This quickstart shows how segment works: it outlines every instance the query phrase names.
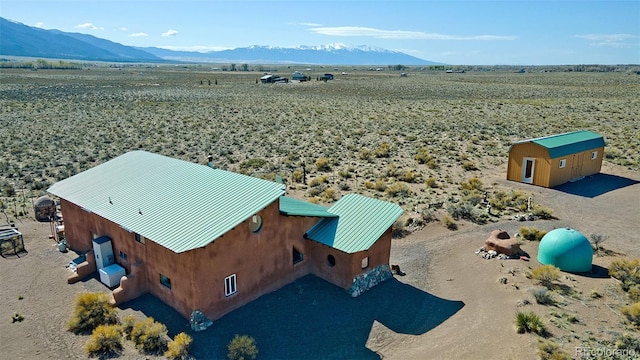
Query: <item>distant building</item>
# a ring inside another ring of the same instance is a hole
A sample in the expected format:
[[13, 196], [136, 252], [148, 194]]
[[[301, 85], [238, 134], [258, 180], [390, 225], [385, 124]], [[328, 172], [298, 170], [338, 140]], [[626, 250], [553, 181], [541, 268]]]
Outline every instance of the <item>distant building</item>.
[[545, 187], [554, 187], [572, 180], [599, 173], [601, 168], [605, 144], [604, 138], [600, 135], [590, 131], [577, 131], [567, 133], [526, 140], [515, 143], [510, 147], [507, 174], [507, 179]]
[[[66, 239], [70, 248], [84, 255], [87, 260], [77, 265], [77, 275], [70, 278], [69, 283], [100, 270], [108, 286], [114, 286], [113, 297], [116, 303], [126, 302], [148, 292], [175, 309], [187, 319], [198, 309], [213, 320], [265, 294], [276, 290], [307, 274], [312, 274], [345, 289], [354, 296], [391, 277], [389, 262], [392, 235], [391, 227], [403, 211], [398, 205], [356, 194], [345, 195], [330, 208], [287, 197], [283, 184], [141, 151], [132, 151], [52, 185], [47, 192], [59, 197], [65, 224]], [[118, 272], [106, 272], [114, 267]]]
[[298, 72], [294, 72], [292, 75], [292, 80], [302, 81], [301, 82], [307, 81], [307, 76], [302, 73]]

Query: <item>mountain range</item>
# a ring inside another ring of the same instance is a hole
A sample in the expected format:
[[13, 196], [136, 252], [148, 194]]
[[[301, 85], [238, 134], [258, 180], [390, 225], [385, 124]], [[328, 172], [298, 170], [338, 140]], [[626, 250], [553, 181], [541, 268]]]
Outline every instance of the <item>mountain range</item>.
[[369, 65], [432, 65], [437, 63], [411, 56], [401, 52], [365, 46], [350, 46], [342, 44], [336, 44], [317, 46], [301, 46], [293, 48], [284, 48], [268, 46], [253, 46], [220, 51], [200, 52], [176, 51], [153, 47], [133, 47], [124, 45], [90, 35], [43, 29], [32, 27], [0, 17], [0, 55], [73, 60], [117, 62], [150, 62], [155, 63], [170, 62], [219, 63], [288, 64]]

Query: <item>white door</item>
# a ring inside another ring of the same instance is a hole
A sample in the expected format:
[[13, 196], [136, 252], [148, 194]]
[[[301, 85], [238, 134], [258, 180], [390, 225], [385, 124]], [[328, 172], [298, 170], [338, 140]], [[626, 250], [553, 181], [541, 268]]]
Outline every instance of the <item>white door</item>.
[[535, 159], [533, 158], [524, 158], [523, 161], [523, 171], [522, 182], [531, 184], [533, 181], [535, 163]]

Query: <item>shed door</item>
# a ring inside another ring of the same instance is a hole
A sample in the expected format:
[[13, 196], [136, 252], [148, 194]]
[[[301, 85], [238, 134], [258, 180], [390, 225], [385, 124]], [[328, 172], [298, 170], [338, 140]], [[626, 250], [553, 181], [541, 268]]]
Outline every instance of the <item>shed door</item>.
[[533, 181], [535, 163], [535, 159], [533, 158], [524, 158], [523, 161], [523, 171], [522, 182], [527, 183], [532, 183]]
[[573, 154], [573, 156], [571, 174], [571, 180], [579, 179], [583, 177], [584, 177], [583, 172], [583, 163], [584, 153]]

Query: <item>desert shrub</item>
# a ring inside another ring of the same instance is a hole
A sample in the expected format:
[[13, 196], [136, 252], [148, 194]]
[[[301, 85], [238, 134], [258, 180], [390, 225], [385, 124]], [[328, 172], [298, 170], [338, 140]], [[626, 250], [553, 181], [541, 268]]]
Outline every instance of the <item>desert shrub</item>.
[[192, 337], [183, 332], [176, 335], [173, 340], [169, 341], [167, 345], [167, 350], [164, 354], [164, 356], [170, 359], [182, 360], [187, 359], [189, 351], [190, 346], [193, 340]]
[[399, 180], [404, 182], [411, 183], [417, 182], [420, 176], [420, 174], [415, 172], [412, 170], [406, 170], [405, 172], [401, 173], [398, 177]]
[[321, 197], [326, 200], [328, 201], [332, 201], [336, 199], [337, 193], [336, 195], [335, 189], [328, 187], [324, 189], [325, 190], [321, 193]]
[[417, 153], [414, 157], [415, 160], [420, 164], [428, 164], [430, 160], [431, 161], [434, 160], [433, 156], [430, 154], [428, 149], [426, 148], [422, 148], [418, 149]]
[[76, 296], [74, 313], [67, 324], [67, 330], [77, 334], [88, 334], [101, 325], [109, 325], [118, 323], [117, 313], [116, 309], [109, 304], [109, 297], [106, 293], [98, 292], [89, 292], [79, 294]]
[[476, 190], [481, 191], [483, 187], [483, 183], [482, 182], [479, 178], [474, 176], [466, 181], [461, 182], [459, 187], [463, 190]]
[[381, 144], [378, 147], [373, 150], [373, 155], [377, 158], [386, 158], [390, 157], [391, 153], [391, 144], [385, 142]]
[[91, 356], [111, 357], [118, 356], [123, 350], [121, 327], [117, 325], [100, 325], [94, 329], [85, 346], [85, 351]]
[[399, 219], [397, 220], [396, 220], [392, 226], [392, 237], [395, 238], [401, 238], [407, 235], [406, 224], [406, 222]]
[[373, 185], [373, 189], [374, 189], [381, 192], [385, 191], [387, 189], [387, 185], [385, 181], [381, 179], [377, 179]]
[[442, 220], [443, 223], [446, 228], [450, 230], [456, 230], [458, 229], [458, 225], [457, 224], [451, 216], [447, 215], [445, 215]]
[[330, 159], [329, 159], [325, 157], [321, 157], [323, 158], [318, 158], [315, 163], [315, 165], [318, 171], [331, 171], [331, 164]]
[[255, 158], [251, 159], [249, 159], [239, 164], [239, 168], [243, 170], [252, 169], [261, 169], [266, 165], [267, 161], [263, 159]]
[[361, 160], [370, 161], [372, 156], [372, 153], [370, 149], [366, 148], [362, 148], [359, 153], [359, 159]]
[[430, 176], [425, 181], [425, 185], [430, 188], [438, 188], [439, 186], [435, 178]]
[[546, 329], [542, 320], [539, 316], [532, 312], [517, 312], [515, 321], [516, 329], [517, 333], [534, 333], [543, 337], [546, 333]]
[[348, 179], [353, 177], [352, 170], [348, 168], [347, 169], [341, 170], [338, 173], [339, 176], [344, 179]]
[[532, 227], [522, 227], [519, 229], [519, 233], [522, 238], [526, 240], [533, 241], [540, 241], [544, 236], [548, 232], [541, 230], [536, 229], [538, 228]]
[[553, 212], [553, 210], [538, 204], [533, 205], [532, 213], [533, 215], [541, 219], [549, 220], [550, 219], [554, 219]]
[[640, 340], [632, 334], [628, 333], [621, 334], [617, 334], [612, 340], [615, 349], [624, 349], [630, 354], [632, 350], [636, 354], [640, 353]]
[[241, 336], [236, 334], [233, 338], [228, 345], [228, 360], [251, 360], [256, 359], [258, 353], [258, 349], [255, 342], [254, 338], [247, 335], [243, 335]]
[[121, 328], [122, 332], [127, 340], [131, 340], [131, 334], [134, 326], [137, 321], [137, 318], [133, 315], [128, 315], [123, 318], [123, 319], [121, 323]]
[[560, 269], [552, 265], [543, 265], [536, 268], [531, 271], [531, 275], [534, 280], [539, 284], [547, 288], [551, 288], [554, 282], [558, 280], [560, 275]]
[[628, 294], [631, 301], [635, 302], [639, 302], [640, 300], [640, 285], [632, 285], [628, 290]]
[[536, 288], [532, 288], [530, 291], [533, 296], [538, 304], [547, 305], [551, 305], [555, 304], [555, 301], [553, 297], [552, 293], [548, 288], [544, 287], [538, 287]]
[[152, 317], [148, 318], [135, 322], [131, 331], [130, 337], [138, 349], [147, 354], [160, 354], [167, 350], [167, 329], [165, 325], [154, 321]]
[[628, 291], [628, 290], [635, 285], [640, 285], [640, 260], [636, 258], [637, 259], [617, 259], [611, 262], [608, 273], [611, 276], [617, 279], [621, 282], [621, 286], [624, 291]]
[[476, 164], [474, 162], [467, 160], [462, 163], [462, 168], [467, 171], [471, 171], [478, 170], [478, 168]]
[[317, 177], [316, 177], [312, 179], [309, 185], [312, 187], [317, 187], [323, 184], [328, 183], [328, 177], [325, 175]]
[[293, 182], [299, 183], [303, 182], [303, 178], [304, 174], [302, 170], [295, 170], [292, 174], [292, 178]]
[[539, 343], [538, 349], [538, 354], [541, 360], [571, 360], [571, 356], [562, 349], [559, 344], [553, 341], [546, 340]]
[[632, 324], [636, 326], [640, 326], [640, 302], [635, 302], [635, 303], [625, 306], [621, 307], [621, 311], [625, 316]]
[[404, 197], [409, 196], [412, 192], [410, 188], [404, 183], [400, 182], [397, 182], [387, 187], [385, 191], [388, 196], [394, 197], [399, 196]]

